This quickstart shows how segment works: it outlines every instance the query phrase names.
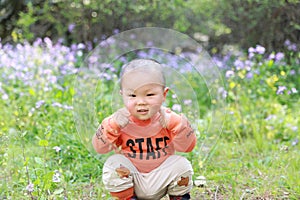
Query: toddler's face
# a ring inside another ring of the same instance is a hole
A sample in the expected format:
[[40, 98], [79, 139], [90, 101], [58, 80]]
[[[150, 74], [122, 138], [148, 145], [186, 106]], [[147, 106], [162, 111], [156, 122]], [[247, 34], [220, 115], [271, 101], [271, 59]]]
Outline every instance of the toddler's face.
[[135, 70], [127, 73], [123, 75], [122, 82], [122, 86], [121, 95], [122, 93], [124, 103], [131, 115], [140, 120], [145, 120], [149, 119], [153, 116], [159, 111], [162, 104], [165, 101], [168, 88], [164, 88], [162, 84], [161, 76], [158, 76], [160, 72], [156, 71], [138, 70]]

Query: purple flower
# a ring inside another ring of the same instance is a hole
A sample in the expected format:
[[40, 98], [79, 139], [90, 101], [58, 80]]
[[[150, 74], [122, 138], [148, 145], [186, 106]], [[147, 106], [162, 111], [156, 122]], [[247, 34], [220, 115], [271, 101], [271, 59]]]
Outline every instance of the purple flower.
[[62, 106], [63, 105], [57, 102], [56, 102], [52, 103], [53, 108], [54, 107], [58, 107], [61, 108]]
[[276, 53], [275, 57], [275, 61], [277, 61], [277, 62], [283, 59], [284, 57], [284, 53], [280, 52]]
[[29, 183], [26, 187], [26, 190], [29, 192], [33, 192], [34, 190], [34, 184], [33, 183]]
[[136, 37], [136, 35], [135, 34], [131, 34], [130, 37], [130, 39], [135, 39]]
[[293, 68], [290, 72], [290, 75], [295, 75], [296, 73], [296, 72]]
[[97, 62], [98, 60], [99, 59], [95, 56], [93, 55], [89, 57], [88, 60], [90, 64], [93, 64]]
[[275, 54], [273, 53], [271, 53], [268, 58], [270, 60], [276, 59], [275, 58]]
[[295, 44], [290, 44], [292, 45], [288, 46], [288, 50], [293, 51], [297, 51], [297, 45]]
[[255, 49], [258, 54], [264, 54], [265, 52], [265, 48], [263, 46], [259, 45], [257, 45]]
[[283, 93], [287, 88], [284, 86], [279, 86], [277, 91], [276, 94], [278, 95], [283, 94]]
[[218, 58], [215, 56], [212, 57], [214, 63], [220, 68], [224, 68], [225, 64]]
[[253, 58], [255, 54], [253, 53], [249, 53], [248, 56], [249, 59]]
[[276, 115], [270, 115], [266, 118], [264, 119], [267, 121], [268, 121], [272, 119], [275, 119], [276, 117]]
[[181, 112], [182, 108], [180, 104], [175, 104], [172, 106], [172, 110], [176, 111]]
[[297, 137], [294, 141], [293, 139], [292, 146], [296, 146], [299, 142], [298, 138]]
[[253, 77], [253, 73], [252, 72], [248, 72], [246, 75], [247, 80], [248, 79], [252, 79]]
[[288, 40], [285, 40], [284, 44], [285, 46], [289, 46], [291, 43], [291, 41], [287, 39]]
[[48, 79], [49, 83], [52, 83], [53, 84], [57, 82], [57, 77], [55, 76], [49, 76]]
[[147, 58], [148, 56], [148, 54], [144, 51], [139, 51], [137, 54], [138, 57], [141, 58]]
[[128, 62], [126, 57], [124, 56], [122, 56], [118, 59], [123, 63], [124, 63]]
[[192, 105], [192, 100], [191, 99], [187, 99], [183, 101], [184, 105]]
[[52, 181], [55, 183], [61, 182], [61, 177], [60, 179], [61, 175], [60, 172], [57, 170], [56, 169], [52, 178]]
[[296, 126], [292, 126], [291, 129], [296, 132], [298, 129], [298, 127]]
[[42, 39], [40, 38], [38, 38], [34, 41], [33, 46], [36, 47], [42, 44]]
[[226, 75], [225, 73], [226, 78], [230, 78], [230, 77], [234, 76], [234, 72], [231, 70], [226, 71]]
[[253, 62], [249, 60], [246, 60], [245, 63], [246, 68], [248, 71], [251, 70], [252, 65], [253, 67]]
[[248, 50], [248, 53], [256, 53], [256, 50], [252, 47], [251, 46]]
[[77, 49], [85, 49], [86, 46], [84, 45], [86, 44], [80, 43], [77, 45]]
[[297, 89], [296, 88], [292, 88], [289, 92], [288, 90], [288, 94], [293, 94], [298, 93]]
[[147, 41], [146, 46], [149, 47], [153, 46], [155, 44], [151, 41]]
[[78, 50], [77, 49], [77, 45], [76, 44], [72, 44], [71, 46], [71, 50], [74, 51]]
[[107, 73], [103, 73], [99, 75], [100, 79], [104, 79], [108, 81], [111, 80], [112, 80], [112, 76], [109, 74]]
[[115, 34], [117, 34], [121, 31], [118, 29], [114, 29], [113, 32]]
[[35, 108], [37, 108], [37, 109], [41, 107], [45, 102], [44, 100], [39, 100], [41, 101], [36, 102]]
[[235, 66], [237, 70], [243, 69], [244, 67], [244, 63], [240, 60], [235, 60], [234, 65]]
[[7, 100], [9, 97], [5, 92], [2, 96], [3, 101], [4, 100]]
[[76, 26], [73, 22], [72, 24], [69, 24], [68, 29], [69, 32], [73, 32], [73, 31]]
[[287, 48], [289, 50], [293, 51], [297, 51], [297, 45], [296, 44], [291, 42], [290, 40], [286, 40], [284, 43], [284, 44]]
[[256, 53], [260, 54], [264, 54], [265, 52], [265, 48], [263, 46], [259, 45], [257, 45], [255, 49]]
[[44, 37], [44, 42], [45, 42], [48, 48], [52, 48], [52, 44], [53, 46], [51, 39], [47, 37], [45, 39]]
[[218, 88], [218, 93], [221, 94], [222, 98], [226, 98], [228, 93], [227, 92], [223, 87], [219, 87], [221, 88]]
[[67, 110], [73, 110], [73, 106], [63, 105], [63, 108]]

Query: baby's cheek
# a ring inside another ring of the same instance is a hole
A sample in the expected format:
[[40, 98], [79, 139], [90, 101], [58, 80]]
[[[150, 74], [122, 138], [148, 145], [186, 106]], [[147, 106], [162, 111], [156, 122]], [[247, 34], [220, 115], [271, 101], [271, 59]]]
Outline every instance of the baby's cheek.
[[134, 109], [134, 103], [132, 101], [128, 100], [127, 102], [124, 102], [127, 109], [130, 111]]

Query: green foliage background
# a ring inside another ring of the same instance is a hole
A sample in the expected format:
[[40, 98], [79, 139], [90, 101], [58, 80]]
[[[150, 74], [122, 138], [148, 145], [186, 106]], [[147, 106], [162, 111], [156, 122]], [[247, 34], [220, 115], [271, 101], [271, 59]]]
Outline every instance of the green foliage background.
[[[258, 44], [265, 46], [269, 51], [282, 49], [284, 41], [288, 39], [295, 43], [300, 41], [300, 2], [297, 0], [265, 0], [261, 1], [253, 0], [218, 0], [214, 1], [204, 0], [174, 0], [170, 1], [164, 0], [104, 0], [100, 1], [90, 0], [48, 0], [44, 1], [36, 0], [31, 0], [13, 1], [6, 0], [1, 1], [0, 36], [3, 41], [14, 41], [25, 40], [32, 41], [38, 37], [49, 37], [57, 40], [62, 37], [67, 45], [76, 42], [96, 42], [112, 34], [117, 30], [122, 31], [134, 28], [149, 26], [162, 27], [174, 29], [187, 34], [206, 45], [215, 52], [222, 50], [223, 44], [238, 44], [239, 46], [247, 48]], [[73, 30], [68, 29], [69, 25], [75, 26]]]

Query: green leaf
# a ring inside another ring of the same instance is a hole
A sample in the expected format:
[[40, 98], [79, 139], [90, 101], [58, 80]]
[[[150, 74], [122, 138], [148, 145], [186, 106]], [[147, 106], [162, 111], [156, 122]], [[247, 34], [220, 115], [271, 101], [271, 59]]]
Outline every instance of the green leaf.
[[57, 189], [52, 193], [56, 195], [63, 193], [62, 192], [65, 190], [63, 188], [59, 188], [61, 189]]
[[43, 160], [39, 157], [35, 157], [34, 159], [37, 164], [43, 165]]
[[22, 137], [24, 137], [27, 133], [27, 131], [25, 131], [22, 133]]
[[39, 142], [39, 146], [46, 147], [47, 147], [49, 143], [48, 142], [47, 140], [40, 140]]
[[52, 180], [54, 172], [49, 172], [43, 176], [44, 187], [43, 187], [45, 190], [50, 189], [52, 184]]
[[29, 159], [30, 158], [26, 157], [24, 162], [24, 166], [27, 166], [28, 164]]

